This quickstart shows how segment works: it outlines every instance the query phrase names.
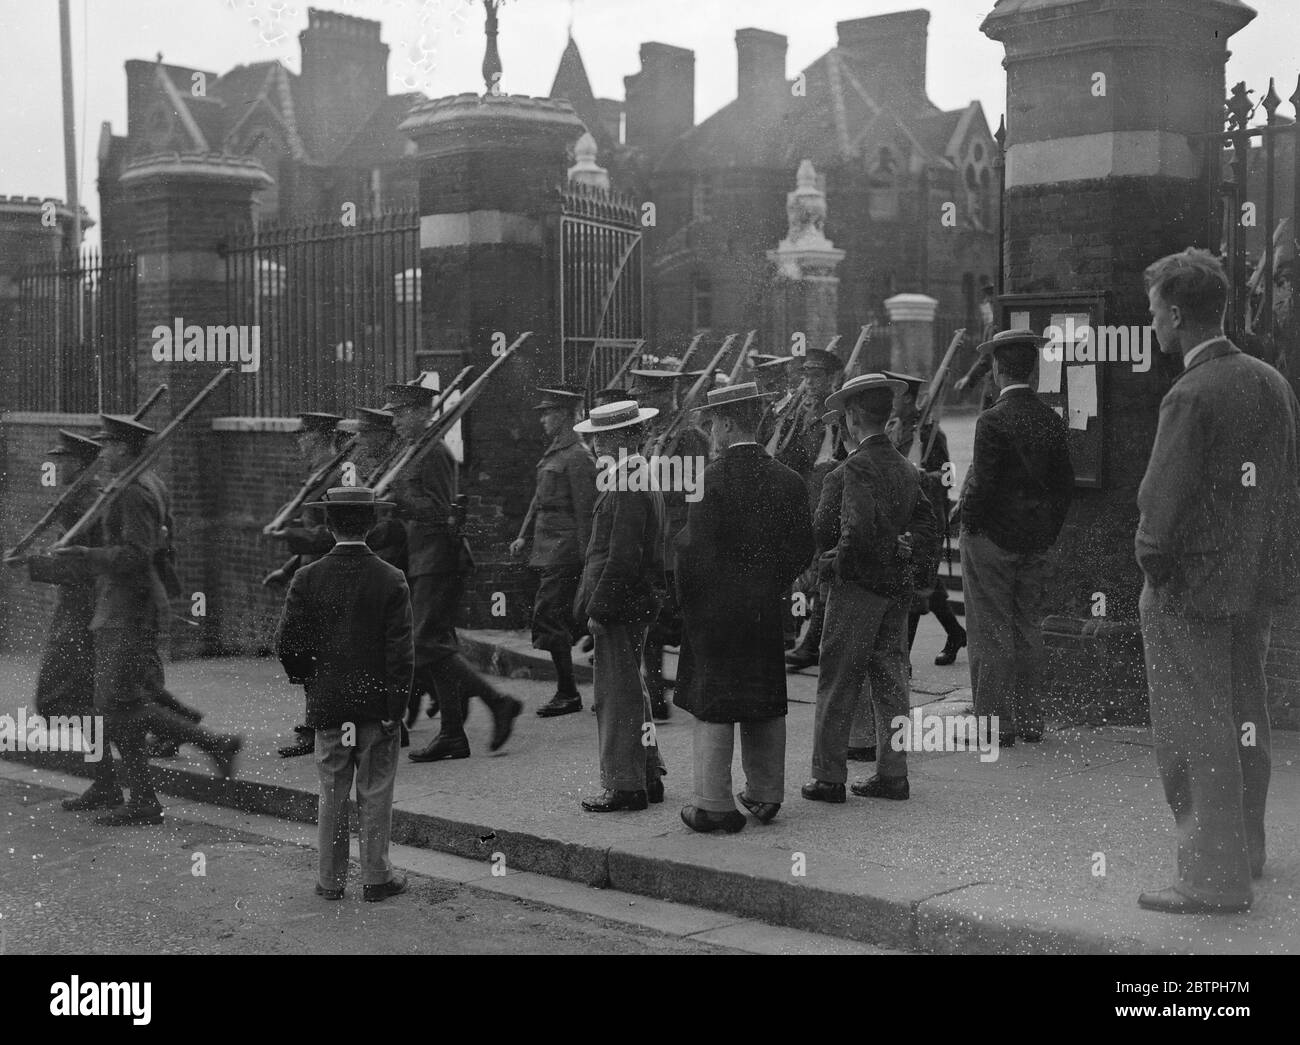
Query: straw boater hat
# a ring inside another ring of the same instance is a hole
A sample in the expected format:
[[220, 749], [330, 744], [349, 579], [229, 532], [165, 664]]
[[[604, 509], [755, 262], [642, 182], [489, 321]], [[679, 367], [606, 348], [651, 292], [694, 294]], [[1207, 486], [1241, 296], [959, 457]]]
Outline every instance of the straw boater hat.
[[75, 457], [83, 461], [93, 460], [101, 450], [100, 444], [93, 439], [64, 430], [57, 430], [59, 441], [58, 445], [46, 451], [46, 456], [60, 456]]
[[891, 378], [904, 382], [910, 392], [914, 396], [918, 396], [925, 384], [925, 379], [910, 375], [888, 371], [881, 371], [885, 376]]
[[1050, 342], [1049, 338], [1034, 334], [1030, 329], [1016, 329], [999, 332], [990, 340], [979, 345], [977, 351], [980, 356], [996, 351], [1001, 348], [1022, 344], [1038, 349]]
[[624, 428], [640, 424], [654, 417], [659, 413], [658, 409], [640, 407], [636, 401], [626, 400], [594, 407], [587, 419], [574, 425], [573, 430], [580, 434], [592, 434]]
[[905, 382], [881, 373], [869, 373], [852, 378], [839, 389], [827, 397], [825, 404], [829, 410], [841, 411], [849, 399], [863, 393], [877, 389], [887, 389], [892, 392], [906, 387]]
[[101, 414], [101, 430], [95, 433], [91, 438], [101, 441], [119, 441], [135, 446], [140, 446], [151, 436], [156, 434], [155, 429], [142, 424], [130, 416]]
[[777, 394], [769, 392], [760, 392], [755, 382], [748, 382], [725, 386], [711, 390], [707, 394], [707, 400], [704, 405], [694, 408], [694, 412], [699, 413], [745, 402], [764, 401], [775, 398]]
[[393, 502], [376, 500], [374, 491], [368, 487], [356, 486], [331, 487], [322, 500], [307, 503], [305, 507], [329, 509], [330, 508], [370, 508], [372, 511], [381, 507], [394, 507]]

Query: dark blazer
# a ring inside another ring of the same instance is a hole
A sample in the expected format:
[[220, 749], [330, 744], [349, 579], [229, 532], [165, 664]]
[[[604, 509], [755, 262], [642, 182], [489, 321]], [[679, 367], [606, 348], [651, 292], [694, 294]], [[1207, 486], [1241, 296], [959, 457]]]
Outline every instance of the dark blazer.
[[[689, 508], [685, 490], [667, 489], [663, 491], [665, 514], [665, 535], [664, 570], [670, 572], [676, 569], [676, 552], [675, 539], [686, 524]], [[698, 428], [689, 424], [680, 429], [671, 456], [705, 463], [700, 467], [706, 467], [710, 454], [710, 443], [708, 437]], [[642, 453], [648, 456], [663, 429], [662, 425], [647, 438]], [[700, 471], [692, 472], [698, 482], [702, 477]]]
[[369, 547], [342, 543], [322, 558], [298, 570], [292, 579], [278, 631], [277, 654], [292, 683], [305, 684], [307, 708], [306, 725], [316, 729], [338, 728], [346, 722], [397, 720], [406, 709], [413, 672], [414, 652], [409, 591], [401, 571], [380, 559]]
[[705, 470], [702, 499], [690, 505], [687, 525], [677, 539], [676, 586], [685, 621], [675, 703], [705, 722], [731, 722], [767, 719], [787, 713], [786, 672], [783, 650], [784, 601], [788, 587], [809, 562], [814, 551], [805, 484], [796, 472], [773, 460], [763, 447], [752, 444], [729, 448]]
[[962, 493], [962, 530], [973, 535], [985, 535], [1004, 550], [1017, 553], [1044, 552], [1055, 542], [1065, 520], [1073, 493], [1074, 475], [1069, 455], [1065, 422], [1028, 387], [1008, 390], [977, 419], [972, 462]]
[[[921, 489], [921, 472], [897, 451], [883, 433], [868, 437], [836, 472], [842, 480], [839, 539], [835, 551], [835, 573], [842, 580], [852, 582], [880, 595], [898, 599], [911, 593], [914, 581], [911, 563], [899, 557], [898, 536], [910, 531], [916, 557], [927, 557], [938, 531], [931, 505]], [[818, 513], [824, 520], [832, 506], [819, 503]], [[823, 486], [823, 501], [827, 487], [835, 491], [830, 481]]]
[[[1276, 562], [1266, 541], [1289, 530], [1292, 543], [1300, 523], [1294, 515], [1300, 470], [1297, 460], [1297, 396], [1274, 368], [1246, 355], [1225, 338], [1207, 346], [1175, 381], [1161, 403], [1158, 428], [1149, 463], [1138, 494], [1139, 519], [1135, 555], [1149, 582], [1160, 592], [1165, 610], [1189, 617], [1213, 618], [1251, 611], [1271, 601], [1260, 595]], [[1252, 464], [1254, 484], [1247, 486], [1245, 464]]]
[[602, 624], [643, 624], [652, 619], [658, 608], [657, 590], [662, 587], [665, 512], [662, 494], [656, 490], [604, 489], [599, 487], [624, 483], [615, 472], [633, 470], [646, 459], [637, 454], [599, 480], [591, 533], [581, 580], [574, 604], [575, 619], [581, 622], [591, 618]]
[[592, 515], [596, 492], [595, 484], [596, 466], [591, 452], [571, 428], [566, 426], [556, 436], [538, 463], [536, 490], [530, 512], [532, 531], [532, 551], [528, 565], [538, 568], [581, 565], [590, 537]]

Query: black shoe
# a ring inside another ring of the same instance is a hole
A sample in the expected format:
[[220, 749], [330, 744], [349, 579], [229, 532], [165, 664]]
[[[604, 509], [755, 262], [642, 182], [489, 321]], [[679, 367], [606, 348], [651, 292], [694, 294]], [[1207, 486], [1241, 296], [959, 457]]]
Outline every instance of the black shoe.
[[233, 776], [237, 756], [242, 747], [243, 741], [238, 735], [224, 738], [218, 750], [212, 754], [219, 774], [224, 779], [229, 779]]
[[847, 751], [847, 756], [848, 760], [864, 762], [875, 762], [877, 759], [876, 747], [873, 745], [865, 747], [850, 747]]
[[1226, 904], [1217, 904], [1191, 898], [1184, 895], [1171, 886], [1155, 892], [1144, 892], [1139, 895], [1138, 904], [1142, 908], [1163, 913], [1186, 914], [1211, 914], [1240, 913], [1248, 910], [1251, 905], [1250, 899]]
[[809, 651], [797, 647], [785, 655], [785, 661], [788, 671], [795, 672], [817, 665], [819, 661], [819, 652]]
[[662, 803], [664, 801], [665, 789], [662, 779], [658, 777], [647, 781], [646, 791], [648, 802], [654, 804]]
[[581, 697], [578, 693], [566, 694], [557, 691], [549, 702], [537, 709], [536, 713], [540, 718], [555, 717], [581, 711], [583, 706]]
[[295, 743], [278, 749], [279, 756], [283, 758], [289, 758], [307, 755], [314, 752], [314, 732], [309, 736], [303, 736]]
[[841, 783], [834, 783], [815, 779], [801, 787], [801, 794], [805, 799], [815, 801], [823, 801], [831, 803], [846, 803], [845, 784]]
[[178, 757], [180, 748], [180, 743], [157, 737], [152, 737], [147, 748], [147, 758], [152, 759], [166, 759]]
[[405, 893], [410, 886], [406, 876], [395, 873], [393, 877], [389, 882], [377, 885], [364, 885], [363, 890], [363, 897], [366, 902], [376, 902]]
[[661, 694], [658, 698], [652, 698], [651, 704], [652, 712], [652, 718], [657, 721], [661, 721], [668, 720], [671, 716], [671, 709], [665, 697]]
[[647, 793], [643, 790], [614, 790], [606, 789], [600, 795], [581, 800], [582, 809], [590, 812], [641, 811], [647, 808]]
[[334, 901], [342, 900], [344, 897], [344, 888], [328, 889], [323, 887], [318, 883], [315, 884], [315, 894], [327, 900]]
[[523, 709], [523, 704], [515, 698], [503, 696], [501, 701], [492, 709], [494, 724], [493, 735], [489, 747], [489, 751], [497, 751], [507, 742], [513, 730], [514, 722]]
[[314, 727], [310, 727], [303, 724], [293, 726], [293, 733], [314, 737]]
[[857, 781], [849, 788], [855, 796], [898, 800], [907, 800], [910, 795], [910, 789], [907, 777], [895, 778], [884, 778], [878, 774], [865, 781]]
[[682, 821], [694, 831], [705, 833], [721, 830], [735, 834], [745, 827], [745, 817], [736, 810], [720, 813], [705, 810], [689, 805], [682, 808], [680, 814]]
[[749, 799], [743, 792], [737, 795], [738, 800], [748, 809], [751, 814], [763, 824], [768, 824], [774, 819], [780, 808], [780, 803], [757, 802]]
[[95, 822], [100, 825], [113, 827], [127, 826], [157, 825], [163, 823], [162, 806], [156, 803], [151, 805], [137, 806], [130, 803], [113, 812], [97, 817]]
[[449, 738], [439, 733], [428, 745], [419, 751], [411, 752], [408, 756], [409, 760], [420, 763], [452, 759], [461, 759], [470, 757], [470, 750], [467, 737], [463, 735], [457, 737]]
[[950, 636], [947, 641], [944, 648], [934, 661], [936, 665], [945, 666], [952, 665], [955, 661], [959, 650], [967, 645], [967, 633], [964, 628], [955, 640]]
[[124, 795], [121, 789], [106, 791], [99, 789], [96, 785], [92, 785], [88, 790], [79, 796], [62, 800], [61, 807], [67, 811], [80, 811], [107, 808], [115, 808], [122, 805], [125, 799]]

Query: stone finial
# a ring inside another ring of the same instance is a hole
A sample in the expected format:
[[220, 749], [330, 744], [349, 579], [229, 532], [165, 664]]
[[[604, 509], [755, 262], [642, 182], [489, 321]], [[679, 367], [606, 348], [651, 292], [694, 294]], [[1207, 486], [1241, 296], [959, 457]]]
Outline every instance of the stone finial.
[[499, 83], [503, 71], [497, 44], [498, 26], [497, 0], [483, 0], [486, 11], [486, 21], [485, 26], [486, 46], [482, 69], [485, 84], [488, 94], [498, 94], [501, 89]]
[[817, 174], [811, 161], [805, 159], [799, 165], [796, 176], [796, 189], [787, 195], [788, 234], [775, 251], [768, 252], [768, 256], [788, 278], [802, 278], [806, 275], [829, 275], [844, 255], [844, 251], [835, 249], [823, 232], [827, 211], [826, 194], [817, 186]]
[[576, 162], [568, 171], [568, 181], [577, 183], [604, 190], [610, 189], [610, 180], [608, 171], [596, 163], [598, 150], [597, 143], [590, 132], [584, 132], [577, 142], [574, 148]]

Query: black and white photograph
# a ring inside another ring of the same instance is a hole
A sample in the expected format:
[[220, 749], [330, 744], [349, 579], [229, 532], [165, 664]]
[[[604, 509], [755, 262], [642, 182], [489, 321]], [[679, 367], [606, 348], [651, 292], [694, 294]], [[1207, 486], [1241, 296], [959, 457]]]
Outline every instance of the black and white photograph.
[[[1284, 1002], [1279, 956], [1300, 954], [1300, 325], [1294, 296], [1300, 244], [1300, 43], [1292, 0], [801, 0], [174, 0], [0, 0], [0, 931], [0, 956], [20, 956], [35, 1016], [110, 1016], [123, 1026], [176, 1026], [193, 969], [282, 1011], [325, 956], [911, 957], [1018, 1014], [1064, 1020], [1250, 1018]], [[1054, 958], [1026, 1003], [973, 955]], [[1053, 1007], [1052, 974], [1075, 981], [1078, 1013]], [[249, 956], [277, 956], [281, 986], [249, 972]], [[602, 974], [571, 966], [576, 999]], [[539, 990], [563, 973], [512, 970]], [[428, 966], [435, 997], [454, 985]]]

